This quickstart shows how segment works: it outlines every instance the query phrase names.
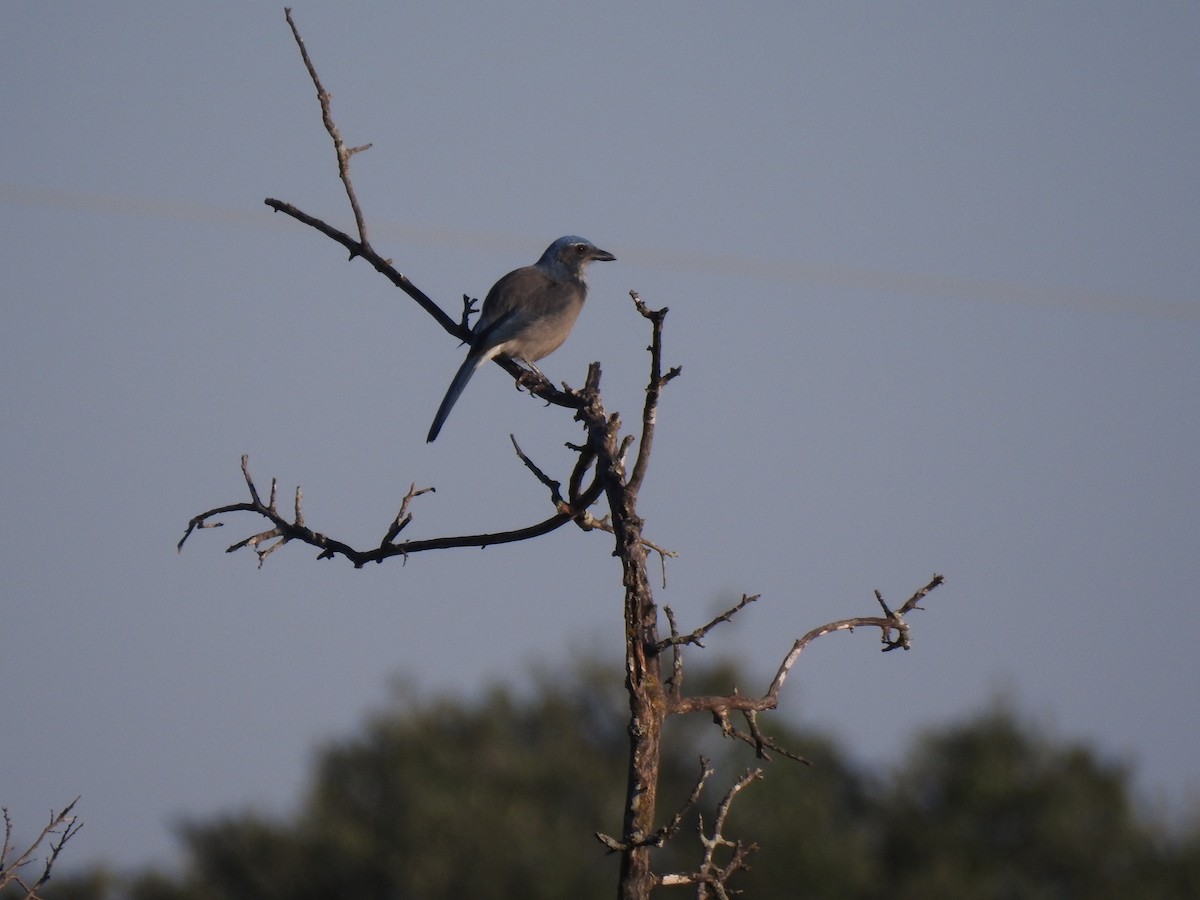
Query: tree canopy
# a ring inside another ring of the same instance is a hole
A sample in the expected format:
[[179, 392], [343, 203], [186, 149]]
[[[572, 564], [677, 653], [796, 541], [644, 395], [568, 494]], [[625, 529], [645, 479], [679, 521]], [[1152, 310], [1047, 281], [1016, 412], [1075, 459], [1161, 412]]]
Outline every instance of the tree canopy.
[[[321, 749], [306, 795], [289, 817], [275, 818], [240, 810], [179, 828], [187, 860], [181, 873], [146, 872], [120, 876], [100, 870], [57, 876], [43, 892], [52, 900], [302, 900], [306, 898], [611, 898], [617, 861], [593, 836], [619, 825], [627, 741], [619, 675], [585, 666], [573, 673], [539, 679], [532, 691], [498, 687], [475, 699], [424, 700], [402, 690], [356, 732]], [[870, 772], [821, 734], [794, 730], [778, 736], [812, 763], [810, 768], [783, 759], [768, 764], [766, 777], [739, 793], [726, 825], [726, 836], [761, 846], [731, 885], [749, 897], [860, 898], [1179, 898], [1200, 896], [1200, 829], [1170, 830], [1137, 814], [1127, 771], [1084, 746], [1047, 736], [1001, 703], [969, 719], [927, 732], [890, 771]], [[746, 768], [762, 764], [743, 744], [712, 738], [713, 729], [696, 722], [668, 732], [660, 797], [667, 819], [692, 791], [702, 749], [718, 772], [674, 839], [655, 854], [657, 871], [692, 870], [701, 851], [695, 828], [696, 814], [710, 825], [720, 796]], [[709, 675], [727, 685], [734, 672]]]

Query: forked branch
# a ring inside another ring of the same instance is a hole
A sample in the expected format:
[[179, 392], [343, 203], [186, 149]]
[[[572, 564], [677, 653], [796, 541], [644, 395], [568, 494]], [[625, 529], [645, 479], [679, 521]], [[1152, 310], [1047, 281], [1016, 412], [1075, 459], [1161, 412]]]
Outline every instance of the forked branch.
[[371, 143], [351, 148], [346, 146], [332, 117], [330, 104], [331, 96], [324, 88], [307, 52], [306, 47], [293, 20], [291, 8], [285, 8], [285, 16], [301, 55], [305, 66], [313, 82], [321, 109], [323, 122], [327, 132], [333, 141], [338, 163], [339, 175], [344, 185], [355, 220], [359, 236], [359, 246], [366, 250], [369, 246], [363, 214], [349, 175], [349, 161], [350, 157], [371, 147]]
[[651, 358], [651, 370], [649, 382], [646, 389], [646, 399], [643, 407], [641, 437], [636, 461], [629, 482], [629, 488], [636, 493], [645, 477], [652, 449], [659, 398], [663, 387], [673, 379], [681, 374], [681, 366], [673, 367], [664, 374], [662, 370], [662, 337], [663, 323], [669, 310], [666, 306], [658, 310], [649, 309], [634, 290], [629, 293], [639, 313], [652, 323], [651, 343], [648, 348]]
[[[248, 468], [248, 456], [243, 454], [241, 463], [243, 475], [251, 500], [217, 507], [198, 514], [191, 519], [176, 549], [180, 550], [195, 530], [223, 527], [223, 522], [214, 520], [219, 516], [235, 512], [250, 512], [267, 520], [271, 527], [228, 546], [226, 552], [231, 553], [244, 548], [252, 548], [258, 557], [260, 568], [271, 553], [291, 541], [299, 541], [319, 549], [318, 560], [343, 556], [357, 568], [395, 556], [405, 557], [425, 551], [466, 547], [484, 547], [526, 540], [551, 532], [577, 518], [583, 511], [574, 515], [560, 512], [538, 523], [511, 531], [462, 535], [396, 542], [396, 537], [413, 520], [409, 509], [412, 499], [435, 490], [431, 487], [419, 489], [413, 484], [403, 499], [399, 512], [386, 529], [379, 546], [362, 550], [310, 528], [305, 524], [302, 507], [302, 491], [296, 488], [294, 510], [290, 518], [278, 509], [276, 498], [276, 481], [272, 479], [269, 500], [263, 502]], [[599, 493], [593, 489], [585, 493], [581, 499], [595, 501]]]
[[[721, 900], [726, 900], [736, 893], [728, 888], [728, 881], [737, 872], [747, 868], [749, 856], [759, 848], [756, 844], [730, 840], [724, 834], [727, 816], [737, 795], [752, 782], [764, 776], [761, 768], [748, 771], [732, 785], [718, 806], [711, 834], [705, 834], [703, 815], [698, 818], [698, 836], [703, 849], [701, 860], [697, 870], [690, 873], [661, 875], [656, 879], [658, 884], [665, 886], [678, 886], [692, 884], [697, 886], [696, 898], [708, 898], [711, 893]], [[717, 852], [722, 848], [729, 848], [732, 852], [728, 860], [722, 865], [717, 862]]]
[[702, 756], [699, 761], [700, 765], [700, 772], [690, 795], [668, 823], [655, 830], [652, 834], [645, 836], [639, 834], [630, 836], [623, 842], [602, 833], [595, 833], [596, 838], [612, 852], [623, 852], [638, 847], [661, 847], [677, 834], [687, 814], [698, 802], [708, 779], [715, 774], [715, 770], [710, 767], [708, 759]]
[[[71, 813], [80, 798], [76, 798], [59, 813], [51, 812], [49, 822], [26, 849], [18, 853], [12, 843], [13, 824], [7, 808], [1, 810], [4, 823], [3, 843], [0, 847], [0, 894], [10, 885], [15, 885], [25, 893], [17, 895], [26, 900], [40, 900], [40, 890], [50, 879], [52, 871], [64, 846], [84, 825]], [[36, 880], [28, 883], [22, 876], [22, 870], [31, 864], [43, 843], [47, 844], [49, 852], [43, 859], [42, 869]]]
[[[744, 596], [739, 603], [701, 628], [687, 635], [680, 635], [673, 615], [668, 609], [671, 637], [659, 642], [660, 651], [672, 647], [674, 654], [673, 674], [670, 686], [670, 714], [709, 713], [725, 735], [750, 744], [760, 758], [769, 758], [767, 751], [774, 751], [794, 760], [807, 763], [803, 758], [782, 747], [758, 727], [758, 713], [775, 709], [784, 683], [803, 650], [813, 641], [824, 635], [839, 631], [852, 631], [857, 628], [871, 627], [880, 629], [883, 651], [910, 648], [910, 627], [904, 617], [909, 611], [922, 609], [918, 603], [945, 580], [943, 576], [935, 574], [927, 584], [918, 590], [897, 610], [890, 609], [879, 591], [875, 591], [875, 597], [883, 612], [882, 616], [853, 617], [834, 621], [813, 629], [795, 641], [783, 660], [766, 692], [761, 696], [746, 696], [734, 691], [731, 695], [709, 696], [682, 696], [683, 672], [682, 649], [685, 644], [697, 644], [716, 625], [729, 620], [758, 596]], [[746, 722], [746, 731], [734, 726], [730, 716], [735, 713], [740, 714]]]

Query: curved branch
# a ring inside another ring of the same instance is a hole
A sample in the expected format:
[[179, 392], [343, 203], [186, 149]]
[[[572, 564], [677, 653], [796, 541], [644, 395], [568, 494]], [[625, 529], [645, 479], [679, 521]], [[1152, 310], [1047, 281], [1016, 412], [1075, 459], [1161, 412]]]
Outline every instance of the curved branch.
[[[406, 276], [394, 268], [391, 260], [383, 257], [372, 248], [321, 219], [306, 213], [288, 202], [267, 197], [263, 203], [277, 212], [287, 215], [327, 236], [347, 249], [350, 259], [361, 258], [371, 264], [373, 268], [420, 305], [448, 334], [463, 342], [469, 342], [471, 334], [464, 315], [462, 321], [456, 321]], [[582, 402], [578, 392], [567, 388], [560, 390], [550, 382], [525, 369], [508, 357], [497, 357], [493, 361], [531, 393], [550, 404], [578, 410]]]
[[[413, 517], [407, 512], [410, 500], [434, 488], [417, 489], [414, 485], [404, 499], [400, 512], [389, 526], [380, 545], [363, 551], [309, 528], [304, 522], [301, 491], [297, 487], [294, 514], [290, 520], [277, 509], [276, 485], [273, 479], [268, 503], [263, 502], [248, 470], [248, 455], [242, 455], [242, 471], [251, 497], [250, 501], [216, 507], [192, 517], [176, 549], [181, 551], [185, 542], [195, 530], [222, 527], [222, 522], [211, 521], [214, 517], [232, 512], [251, 512], [268, 520], [272, 527], [235, 543], [225, 550], [229, 553], [248, 547], [254, 550], [261, 566], [269, 555], [290, 541], [298, 541], [320, 549], [319, 560], [342, 555], [357, 568], [392, 557], [434, 550], [468, 547], [484, 547], [527, 540], [553, 531], [572, 521], [578, 521], [587, 515], [586, 509], [563, 509], [543, 521], [521, 528], [502, 532], [449, 536], [396, 543], [394, 539]], [[601, 489], [595, 484], [580, 499], [593, 503], [600, 497]]]
[[[758, 728], [757, 713], [776, 708], [783, 684], [803, 650], [816, 639], [827, 634], [863, 627], [880, 628], [883, 652], [910, 648], [910, 627], [903, 616], [906, 612], [923, 609], [917, 603], [945, 581], [943, 575], [935, 574], [929, 582], [918, 590], [896, 611], [890, 610], [879, 591], [875, 591], [875, 596], [883, 611], [883, 616], [853, 617], [831, 622], [813, 629], [795, 641], [779, 668], [767, 691], [760, 697], [742, 695], [735, 690], [731, 695], [685, 697], [681, 695], [683, 669], [681, 651], [685, 644], [697, 644], [716, 625], [729, 619], [757, 596], [743, 597], [739, 604], [690, 634], [680, 636], [672, 615], [668, 614], [672, 636], [659, 642], [659, 652], [671, 647], [675, 654], [672, 683], [669, 695], [669, 715], [709, 712], [726, 736], [735, 738], [753, 746], [760, 757], [766, 757], [766, 750], [770, 749], [801, 762], [807, 761], [781, 747]], [[749, 731], [742, 731], [731, 725], [730, 712], [740, 712], [746, 719]]]

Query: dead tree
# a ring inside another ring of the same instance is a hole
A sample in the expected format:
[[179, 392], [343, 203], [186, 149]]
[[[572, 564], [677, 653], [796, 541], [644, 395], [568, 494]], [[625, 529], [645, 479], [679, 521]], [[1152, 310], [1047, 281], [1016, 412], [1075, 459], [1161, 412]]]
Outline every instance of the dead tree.
[[[776, 707], [780, 690], [800, 654], [813, 639], [834, 631], [871, 627], [881, 630], [884, 651], [909, 647], [908, 613], [944, 579], [938, 574], [893, 611], [876, 591], [880, 614], [843, 619], [815, 628], [795, 641], [763, 695], [687, 696], [684, 692], [683, 648], [701, 643], [708, 632], [759, 598], [749, 595], [714, 620], [684, 635], [669, 607], [664, 609], [671, 635], [660, 637], [659, 616], [648, 573], [648, 554], [674, 555], [646, 539], [636, 503], [650, 465], [661, 392], [681, 371], [679, 367], [663, 368], [663, 326], [668, 309], [651, 309], [632, 291], [634, 306], [650, 327], [649, 370], [645, 399], [635, 431], [626, 433], [619, 413], [607, 411], [600, 392], [601, 366], [592, 362], [581, 388], [560, 388], [502, 356], [495, 360], [521, 386], [550, 405], [568, 409], [582, 426], [582, 442], [568, 445], [577, 457], [565, 485], [549, 476], [513, 442], [516, 453], [549, 493], [552, 512], [546, 519], [508, 531], [399, 540], [412, 521], [411, 503], [434, 488], [411, 487], [378, 545], [359, 549], [310, 527], [305, 521], [299, 487], [289, 511], [281, 511], [274, 478], [265, 501], [242, 456], [242, 472], [250, 499], [209, 509], [191, 518], [178, 548], [197, 530], [221, 526], [218, 516], [245, 511], [265, 519], [269, 526], [227, 547], [227, 553], [248, 547], [257, 555], [260, 567], [270, 553], [292, 541], [317, 547], [319, 559], [343, 557], [357, 567], [432, 550], [486, 546], [534, 539], [569, 524], [611, 534], [622, 566], [625, 640], [625, 682], [630, 706], [628, 779], [620, 838], [596, 833], [604, 848], [621, 855], [620, 898], [646, 898], [656, 886], [694, 885], [697, 897], [728, 897], [727, 881], [746, 864], [755, 847], [724, 835], [725, 817], [737, 794], [762, 774], [751, 769], [735, 782], [721, 801], [710, 834], [700, 830], [701, 858], [693, 872], [655, 873], [650, 854], [676, 834], [713, 773], [704, 760], [693, 791], [667, 823], [656, 827], [661, 738], [666, 717], [691, 713], [708, 713], [725, 736], [748, 743], [762, 760], [772, 752], [803, 762], [762, 730], [758, 714]], [[373, 248], [348, 169], [351, 157], [372, 145], [347, 147], [332, 117], [329, 100], [290, 13], [285, 15], [317, 94], [323, 121], [336, 151], [338, 172], [354, 216], [357, 234], [349, 235], [283, 201], [267, 197], [264, 204], [322, 233], [348, 250], [350, 260], [363, 259], [417, 303], [454, 339], [466, 342], [475, 302], [464, 295], [462, 316], [456, 321]], [[671, 651], [670, 669], [664, 678], [663, 655]]]

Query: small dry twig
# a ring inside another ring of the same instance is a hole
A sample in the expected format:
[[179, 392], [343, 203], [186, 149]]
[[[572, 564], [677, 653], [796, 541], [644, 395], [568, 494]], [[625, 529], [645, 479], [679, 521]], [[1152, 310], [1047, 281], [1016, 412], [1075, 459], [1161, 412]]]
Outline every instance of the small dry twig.
[[[699, 817], [697, 828], [703, 851], [700, 864], [695, 872], [663, 875], [657, 878], [657, 883], [663, 886], [678, 886], [692, 884], [697, 886], [697, 898], [707, 898], [710, 890], [721, 900], [728, 900], [731, 893], [727, 882], [737, 872], [748, 868], [748, 858], [759, 848], [755, 843], [745, 844], [741, 841], [732, 841], [724, 836], [727, 816], [738, 793], [752, 782], [764, 776], [761, 768], [748, 771], [732, 785], [718, 806], [711, 835], [705, 835], [703, 815]], [[729, 861], [722, 867], [716, 863], [716, 851], [722, 847], [731, 848], [733, 852]]]
[[324, 89], [293, 19], [291, 8], [285, 8], [285, 17], [301, 54], [305, 66], [313, 82], [321, 109], [323, 123], [334, 144], [338, 162], [339, 176], [343, 182], [354, 217], [359, 236], [359, 243], [363, 249], [369, 248], [364, 217], [349, 175], [349, 161], [350, 157], [371, 147], [371, 143], [351, 148], [346, 146], [332, 117], [330, 103], [332, 95]]
[[[50, 879], [53, 867], [66, 843], [83, 827], [83, 822], [71, 814], [80, 797], [76, 796], [60, 813], [51, 812], [49, 822], [31, 844], [13, 859], [12, 831], [13, 825], [7, 808], [3, 808], [4, 832], [3, 844], [0, 848], [0, 893], [10, 884], [15, 884], [25, 892], [23, 900], [40, 900], [41, 896], [38, 892]], [[49, 839], [49, 855], [45, 857], [42, 871], [37, 880], [29, 884], [22, 879], [20, 870], [31, 863], [40, 846]]]
[[[747, 605], [759, 599], [760, 595], [749, 595], [743, 594], [741, 600], [733, 607], [720, 614], [708, 623], [687, 635], [679, 635], [673, 623], [671, 637], [661, 640], [658, 645], [659, 653], [670, 647], [678, 647], [685, 644], [693, 644], [703, 649], [702, 639], [718, 624], [731, 621], [733, 616]], [[670, 619], [671, 613], [669, 607], [665, 608]]]
[[623, 842], [617, 840], [606, 834], [597, 832], [594, 836], [612, 852], [623, 852], [636, 847], [661, 847], [677, 834], [686, 815], [698, 802], [706, 782], [716, 772], [710, 767], [708, 758], [700, 756], [700, 772], [696, 782], [689, 796], [668, 823], [657, 829], [649, 836], [633, 835]]

